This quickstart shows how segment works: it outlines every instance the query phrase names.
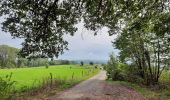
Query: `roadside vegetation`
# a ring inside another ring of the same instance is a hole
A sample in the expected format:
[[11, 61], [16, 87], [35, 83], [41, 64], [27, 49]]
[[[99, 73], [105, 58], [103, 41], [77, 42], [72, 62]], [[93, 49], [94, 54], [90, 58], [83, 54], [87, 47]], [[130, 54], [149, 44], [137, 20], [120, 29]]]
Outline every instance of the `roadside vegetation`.
[[112, 84], [113, 85], [121, 85], [135, 90], [146, 97], [150, 100], [169, 100], [170, 98], [170, 71], [167, 66], [166, 70], [163, 70], [157, 83], [148, 85], [145, 81], [144, 78], [141, 77], [137, 67], [134, 64], [130, 63], [121, 63], [121, 61], [112, 54], [110, 55], [110, 59], [106, 65], [104, 65], [104, 68], [107, 72], [108, 80], [107, 78], [108, 83]]

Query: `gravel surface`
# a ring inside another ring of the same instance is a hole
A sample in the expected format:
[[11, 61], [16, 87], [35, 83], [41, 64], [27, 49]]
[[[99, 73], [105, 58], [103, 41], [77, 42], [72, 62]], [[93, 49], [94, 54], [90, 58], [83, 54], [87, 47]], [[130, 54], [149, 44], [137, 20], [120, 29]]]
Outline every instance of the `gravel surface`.
[[129, 88], [122, 86], [114, 85], [109, 85], [109, 84], [105, 82], [106, 77], [106, 73], [105, 71], [101, 71], [100, 73], [93, 77], [77, 85], [72, 88], [60, 93], [48, 98], [50, 100], [146, 100], [146, 98], [142, 96], [135, 91]]

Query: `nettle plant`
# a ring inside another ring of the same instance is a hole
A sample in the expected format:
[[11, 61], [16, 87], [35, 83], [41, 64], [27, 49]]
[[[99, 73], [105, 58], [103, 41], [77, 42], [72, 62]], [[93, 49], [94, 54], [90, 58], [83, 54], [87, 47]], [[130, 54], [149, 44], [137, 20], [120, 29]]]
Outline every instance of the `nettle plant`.
[[12, 93], [14, 90], [14, 86], [13, 86], [15, 83], [16, 82], [11, 80], [12, 76], [12, 72], [10, 75], [6, 75], [5, 77], [0, 77], [0, 100], [6, 100], [11, 98], [12, 97]]

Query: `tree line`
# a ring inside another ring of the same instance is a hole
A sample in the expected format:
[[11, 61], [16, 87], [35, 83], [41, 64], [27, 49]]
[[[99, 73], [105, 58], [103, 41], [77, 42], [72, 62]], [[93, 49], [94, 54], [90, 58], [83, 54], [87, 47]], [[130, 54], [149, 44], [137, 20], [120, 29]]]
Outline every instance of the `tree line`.
[[47, 58], [39, 58], [29, 59], [21, 57], [18, 55], [19, 49], [12, 47], [11, 47], [7, 45], [0, 45], [0, 68], [13, 68], [28, 67], [36, 67], [40, 66], [55, 65], [69, 64], [73, 64], [74, 62], [66, 60], [50, 60]]

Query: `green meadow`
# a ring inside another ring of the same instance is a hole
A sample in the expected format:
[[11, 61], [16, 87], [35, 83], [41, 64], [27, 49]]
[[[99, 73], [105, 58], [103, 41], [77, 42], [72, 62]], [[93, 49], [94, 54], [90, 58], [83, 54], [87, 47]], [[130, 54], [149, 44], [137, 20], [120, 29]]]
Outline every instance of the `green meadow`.
[[[99, 71], [93, 67], [89, 65], [79, 66], [81, 65], [57, 65], [55, 66], [49, 66], [49, 68], [45, 68], [45, 66], [39, 67], [25, 68], [7, 69], [0, 69], [0, 77], [1, 77], [5, 78], [8, 74], [9, 75], [12, 73], [11, 81], [15, 81], [14, 88], [17, 91], [21, 91], [33, 88], [38, 87], [45, 81], [51, 78], [50, 73], [52, 74], [52, 79], [55, 80], [65, 80], [63, 81], [69, 80], [73, 80], [68, 82], [72, 82], [74, 84], [89, 78], [94, 75]], [[63, 87], [65, 83], [66, 85], [66, 81], [63, 85], [62, 83]]]

